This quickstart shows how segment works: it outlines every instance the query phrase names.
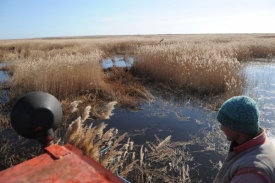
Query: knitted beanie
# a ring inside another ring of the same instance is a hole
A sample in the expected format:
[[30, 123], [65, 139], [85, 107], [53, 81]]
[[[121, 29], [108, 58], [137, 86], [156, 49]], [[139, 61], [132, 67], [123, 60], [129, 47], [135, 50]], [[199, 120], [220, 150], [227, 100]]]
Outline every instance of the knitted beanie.
[[259, 126], [259, 112], [258, 107], [255, 101], [249, 97], [245, 96], [237, 96], [231, 98], [224, 102], [220, 109], [219, 110], [218, 114], [217, 119], [222, 125], [232, 130], [246, 134], [256, 134], [260, 131]]

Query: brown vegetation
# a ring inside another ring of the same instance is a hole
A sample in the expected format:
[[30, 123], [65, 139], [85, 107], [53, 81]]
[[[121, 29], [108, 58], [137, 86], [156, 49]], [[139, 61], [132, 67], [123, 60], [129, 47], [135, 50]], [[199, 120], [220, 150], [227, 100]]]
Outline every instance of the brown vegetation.
[[[190, 170], [187, 163], [193, 160], [192, 156], [186, 151], [187, 142], [170, 142], [171, 136], [168, 136], [165, 140], [160, 140], [156, 135], [157, 143], [149, 142], [141, 146], [140, 150], [138, 153], [136, 147], [134, 147], [134, 142], [130, 140], [130, 136], [126, 141], [127, 133], [119, 135], [117, 129], [111, 128], [104, 132], [107, 125], [103, 123], [93, 127], [91, 122], [89, 126], [84, 122], [88, 119], [91, 107], [87, 106], [80, 117], [79, 117], [69, 125], [65, 138], [65, 143], [69, 143], [83, 150], [83, 152], [102, 164], [106, 168], [112, 172], [116, 173], [130, 181], [135, 182], [177, 182], [186, 183], [191, 182], [189, 175]], [[139, 153], [139, 160], [135, 155]], [[74, 103], [74, 109], [77, 109]]]
[[[270, 58], [275, 55], [275, 38], [271, 37], [264, 37], [261, 34], [233, 35], [174, 35], [142, 36], [123, 36], [97, 37], [73, 39], [43, 39], [21, 40], [12, 40], [0, 41], [0, 60], [13, 62], [5, 69], [9, 69], [13, 76], [10, 82], [11, 92], [10, 91], [11, 99], [31, 91], [44, 91], [52, 94], [61, 100], [72, 98], [83, 97], [87, 100], [91, 100], [97, 98], [101, 100], [115, 100], [123, 105], [132, 107], [137, 105], [136, 99], [146, 99], [150, 98], [149, 92], [143, 85], [145, 84], [144, 80], [149, 81], [155, 81], [149, 85], [162, 83], [170, 87], [174, 90], [180, 89], [193, 94], [201, 96], [215, 95], [219, 94], [223, 100], [242, 92], [242, 87], [244, 79], [240, 72], [241, 66], [240, 62], [249, 60], [255, 57], [259, 57]], [[107, 75], [103, 72], [100, 65], [103, 58], [111, 57], [118, 54], [132, 55], [135, 59], [134, 67], [127, 73], [117, 70]], [[138, 77], [132, 76], [132, 71], [139, 74]]]
[[[50, 93], [60, 99], [65, 114], [62, 125], [55, 133], [61, 143], [68, 142], [79, 147], [113, 172], [118, 170], [120, 174], [130, 180], [134, 180], [150, 182], [186, 182], [190, 181], [188, 172], [192, 169], [180, 157], [185, 156], [187, 161], [193, 161], [182, 144], [169, 143], [170, 137], [162, 141], [158, 139], [156, 143], [149, 142], [140, 148], [140, 152], [129, 147], [134, 144], [129, 140], [125, 142], [126, 134], [119, 136], [114, 129], [103, 131], [106, 127], [105, 123], [95, 126], [89, 126], [85, 121], [89, 113], [93, 119], [111, 115], [111, 110], [115, 104], [136, 109], [141, 101], [152, 100], [152, 88], [171, 91], [174, 93], [183, 95], [188, 94], [198, 98], [207, 99], [213, 97], [211, 108], [217, 109], [221, 102], [232, 96], [241, 94], [245, 83], [245, 75], [241, 75], [242, 62], [248, 61], [254, 58], [272, 58], [275, 54], [275, 38], [270, 35], [251, 34], [243, 35], [233, 35], [169, 35], [125, 36], [98, 37], [71, 39], [48, 39], [14, 40], [0, 41], [0, 61], [10, 62], [3, 69], [8, 70], [12, 77], [4, 86], [9, 89], [8, 93], [10, 102], [2, 107], [0, 132], [4, 134], [5, 129], [9, 132], [10, 128], [8, 114], [10, 107], [17, 98], [31, 91], [42, 91]], [[15, 135], [13, 139], [1, 137], [0, 162], [8, 167], [41, 153], [40, 147], [32, 146], [26, 151], [22, 151], [21, 156], [15, 153], [24, 146], [25, 139]], [[134, 57], [134, 65], [132, 69], [115, 68], [105, 71], [101, 68], [101, 60], [119, 54]], [[71, 101], [82, 101], [84, 105], [91, 105], [86, 109], [79, 107], [86, 112], [82, 115], [75, 108], [70, 109], [76, 113], [65, 112], [71, 106]], [[211, 143], [204, 142], [210, 150], [214, 148], [222, 153], [222, 149], [211, 146], [213, 134], [206, 134], [206, 140]], [[99, 154], [100, 150], [112, 144], [111, 149], [104, 154]], [[112, 157], [116, 157], [116, 165], [112, 165]], [[72, 119], [76, 119], [72, 124], [68, 124]], [[63, 136], [67, 129], [67, 136]], [[132, 158], [139, 155], [139, 159]], [[157, 171], [156, 166], [160, 167]]]

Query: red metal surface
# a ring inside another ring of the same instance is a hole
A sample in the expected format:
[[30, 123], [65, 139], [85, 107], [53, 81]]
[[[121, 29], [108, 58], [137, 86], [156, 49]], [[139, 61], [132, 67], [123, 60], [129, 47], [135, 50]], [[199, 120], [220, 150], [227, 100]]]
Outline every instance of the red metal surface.
[[24, 162], [20, 164], [0, 172], [0, 183], [66, 183], [112, 183], [123, 183], [123, 181], [116, 176], [110, 172], [97, 162], [88, 156], [83, 154], [81, 150], [69, 144], [64, 146], [54, 145], [45, 148], [46, 153], [32, 159]]

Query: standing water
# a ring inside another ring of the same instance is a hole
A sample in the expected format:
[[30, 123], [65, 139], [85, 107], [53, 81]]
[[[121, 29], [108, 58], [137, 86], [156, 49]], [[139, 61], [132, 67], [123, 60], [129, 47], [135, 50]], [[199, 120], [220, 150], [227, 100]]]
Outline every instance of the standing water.
[[273, 59], [273, 62], [255, 62], [245, 65], [245, 71], [247, 79], [248, 86], [246, 87], [245, 94], [251, 96], [258, 103], [260, 111], [261, 116], [260, 121], [261, 125], [267, 129], [267, 133], [275, 145], [275, 64]]
[[[148, 141], [154, 141], [156, 135], [162, 139], [170, 135], [172, 136], [171, 141], [189, 141], [196, 136], [203, 139], [206, 129], [212, 134], [213, 126], [217, 126], [216, 115], [217, 117], [217, 111], [212, 111], [198, 104], [193, 103], [183, 98], [176, 98], [164, 99], [164, 97], [156, 97], [154, 102], [147, 103], [142, 105], [142, 110], [134, 112], [130, 112], [122, 109], [118, 109], [114, 110], [114, 114], [108, 122], [108, 127], [114, 127], [118, 129], [122, 132], [127, 132], [133, 135], [132, 140], [137, 144], [142, 144]], [[275, 113], [275, 66], [274, 62], [251, 62], [243, 66], [247, 81], [247, 85], [243, 94], [251, 97], [258, 103], [261, 116], [260, 120], [261, 125], [267, 129], [267, 134], [275, 144], [275, 125], [274, 121]], [[197, 146], [195, 149], [190, 147], [190, 151], [194, 156], [194, 161], [200, 165], [197, 168], [197, 174], [191, 175], [191, 179], [201, 180], [203, 182], [212, 182], [218, 170], [212, 167], [220, 161], [224, 161], [225, 156], [215, 153], [215, 150], [211, 151], [199, 151], [202, 153], [197, 153], [200, 146]], [[213, 138], [217, 138], [213, 134]], [[204, 149], [208, 149], [205, 145]]]
[[6, 89], [2, 87], [4, 82], [8, 80], [10, 78], [9, 74], [5, 71], [2, 70], [2, 66], [3, 67], [7, 64], [5, 63], [0, 63], [0, 90], [1, 88], [0, 92], [1, 92], [0, 104], [4, 103], [8, 101], [7, 93]]
[[[157, 96], [154, 101], [142, 104], [141, 110], [135, 111], [130, 111], [118, 108], [113, 111], [114, 115], [108, 120], [101, 120], [94, 122], [98, 123], [103, 121], [108, 123], [108, 128], [115, 127], [122, 133], [127, 131], [131, 136], [132, 140], [138, 145], [144, 144], [147, 141], [155, 141], [155, 135], [161, 139], [165, 139], [168, 135], [172, 135], [171, 141], [189, 141], [193, 140], [194, 136], [203, 139], [205, 130], [211, 132], [212, 134], [213, 126], [217, 125], [216, 117], [218, 112], [210, 110], [203, 105], [190, 101], [184, 97], [168, 97], [164, 94], [161, 96]], [[274, 121], [275, 111], [275, 66], [273, 62], [265, 62], [257, 63], [253, 62], [246, 65], [244, 69], [247, 79], [247, 85], [243, 94], [253, 97], [259, 105], [261, 113], [261, 125], [267, 128], [268, 135], [273, 141], [275, 144], [275, 125]], [[194, 156], [194, 160], [197, 172], [190, 175], [192, 180], [200, 180], [203, 182], [212, 182], [217, 170], [212, 165], [224, 160], [224, 156], [215, 152], [215, 150], [207, 150], [207, 145], [203, 146], [189, 146], [190, 153]], [[123, 63], [123, 59], [119, 58], [116, 58], [112, 60], [106, 60], [107, 68], [115, 66], [118, 67], [131, 67], [133, 63], [133, 59], [131, 58], [127, 61]], [[8, 74], [4, 71], [0, 70], [0, 85], [9, 78]], [[1, 90], [1, 102], [7, 101], [6, 92], [5, 90]]]

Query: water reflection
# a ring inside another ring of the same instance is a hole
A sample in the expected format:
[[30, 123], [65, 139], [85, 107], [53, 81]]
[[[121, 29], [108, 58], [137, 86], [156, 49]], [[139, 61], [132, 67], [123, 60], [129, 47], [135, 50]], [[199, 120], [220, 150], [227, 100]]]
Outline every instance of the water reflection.
[[[115, 127], [122, 131], [126, 131], [131, 133], [140, 132], [142, 133], [136, 137], [137, 142], [142, 143], [153, 138], [155, 134], [165, 138], [165, 137], [172, 134], [172, 140], [179, 141], [190, 140], [190, 134], [195, 134], [199, 135], [201, 129], [207, 129], [211, 130], [213, 125], [217, 123], [216, 118], [217, 113], [203, 107], [199, 104], [193, 103], [187, 100], [183, 97], [181, 98], [175, 98], [163, 99], [163, 97], [156, 97], [155, 102], [144, 103], [142, 106], [142, 110], [134, 112], [127, 111], [122, 109], [115, 109], [114, 114], [109, 121], [107, 121], [110, 127]], [[268, 135], [275, 140], [275, 122], [274, 118], [275, 104], [275, 64], [272, 62], [252, 62], [245, 65], [244, 70], [246, 74], [247, 84], [243, 94], [251, 97], [258, 103], [261, 114], [261, 125], [267, 128]]]
[[109, 58], [102, 60], [101, 65], [103, 69], [108, 69], [114, 67], [130, 68], [132, 67], [134, 62], [134, 58], [132, 57], [128, 57], [117, 55], [118, 56], [114, 56], [111, 60], [111, 58]]
[[10, 75], [8, 74], [9, 73], [3, 70], [1, 70], [7, 63], [3, 63], [5, 62], [1, 63], [0, 62], [0, 88], [1, 86], [0, 90], [1, 88], [0, 93], [0, 104], [2, 104], [8, 102], [7, 91], [5, 88], [2, 88], [4, 82], [8, 80], [9, 78], [10, 80]]
[[[198, 103], [193, 103], [187, 100], [183, 97], [175, 98], [156, 97], [155, 102], [145, 103], [142, 106], [142, 110], [134, 112], [127, 111], [122, 109], [114, 109], [114, 115], [107, 121], [109, 128], [112, 127], [118, 128], [122, 132], [128, 132], [133, 135], [132, 139], [137, 144], [142, 144], [147, 141], [151, 141], [155, 139], [155, 135], [163, 139], [169, 135], [172, 136], [172, 141], [189, 141], [195, 136], [199, 137], [202, 141], [206, 137], [204, 132], [208, 130], [210, 134], [207, 138], [212, 135], [214, 147], [216, 144], [216, 150], [199, 152], [193, 150], [198, 148], [207, 149], [207, 145], [190, 148], [191, 152], [195, 157], [195, 162], [202, 164], [198, 168], [199, 177], [201, 178], [203, 182], [211, 182], [217, 171], [213, 169], [213, 162], [216, 163], [220, 160], [223, 161], [224, 157], [216, 153], [217, 149], [217, 145], [222, 146], [226, 140], [222, 141], [220, 136], [215, 136], [219, 130], [219, 125], [216, 120], [217, 112], [209, 110]], [[243, 94], [251, 97], [258, 103], [261, 114], [261, 125], [267, 128], [267, 134], [275, 144], [275, 125], [274, 121], [275, 103], [275, 66], [273, 62], [252, 62], [245, 65], [244, 70], [247, 80], [247, 85]], [[214, 142], [221, 141], [218, 143]]]
[[259, 104], [259, 108], [261, 113], [261, 125], [267, 128], [267, 133], [274, 143], [275, 143], [275, 91], [275, 63], [273, 62], [253, 62], [253, 64], [249, 63], [244, 68], [246, 73], [247, 81], [248, 85], [245, 91], [245, 94], [250, 96]]
[[10, 78], [10, 76], [6, 71], [2, 70], [1, 71], [2, 67], [3, 67], [7, 64], [5, 63], [0, 63], [0, 84], [1, 84]]
[[[169, 98], [159, 96], [153, 101], [142, 104], [142, 110], [136, 111], [130, 111], [118, 108], [113, 111], [114, 115], [108, 120], [104, 120], [92, 121], [95, 125], [103, 121], [108, 123], [108, 128], [115, 127], [121, 132], [129, 132], [132, 136], [132, 140], [137, 144], [143, 144], [147, 141], [154, 141], [156, 134], [159, 138], [163, 139], [170, 135], [172, 136], [171, 141], [186, 141], [193, 140], [194, 135], [202, 139], [204, 138], [205, 130], [207, 130], [213, 134], [213, 127], [218, 125], [216, 119], [217, 111], [212, 111], [197, 103], [190, 101], [183, 96], [181, 97], [173, 97]], [[249, 63], [243, 68], [247, 78], [247, 85], [243, 94], [253, 97], [259, 105], [261, 113], [261, 123], [267, 130], [268, 136], [272, 138], [272, 139], [275, 144], [275, 125], [274, 121], [275, 111], [275, 67], [274, 63], [262, 62], [258, 63], [252, 62], [254, 63]], [[205, 151], [201, 153], [197, 150], [208, 148], [205, 146], [189, 147], [195, 157], [195, 161], [201, 165], [198, 169], [199, 176], [203, 182], [211, 182], [216, 173], [213, 169], [213, 164], [210, 163], [219, 161], [224, 159], [213, 151]], [[119, 67], [131, 67], [134, 61], [131, 57], [129, 60], [125, 61], [123, 57], [116, 57], [113, 59], [106, 59], [102, 64], [103, 68], [109, 68], [114, 66]], [[2, 82], [9, 78], [8, 74], [4, 71], [0, 71], [0, 82]]]
[[142, 110], [137, 111], [133, 112], [127, 110], [121, 109], [114, 109], [114, 115], [111, 119], [107, 121], [109, 127], [114, 127], [118, 128], [121, 132], [127, 132], [134, 135], [134, 139], [135, 143], [141, 144], [147, 141], [153, 140], [155, 139], [154, 134], [163, 139], [169, 135], [172, 135], [172, 141], [184, 141], [191, 140], [190, 137], [191, 134], [196, 134], [204, 127], [213, 119], [212, 113], [201, 107], [194, 108], [191, 104], [188, 104], [183, 107], [179, 107], [168, 102], [166, 102], [159, 98], [155, 98], [157, 99], [153, 102], [147, 103], [142, 105]]

